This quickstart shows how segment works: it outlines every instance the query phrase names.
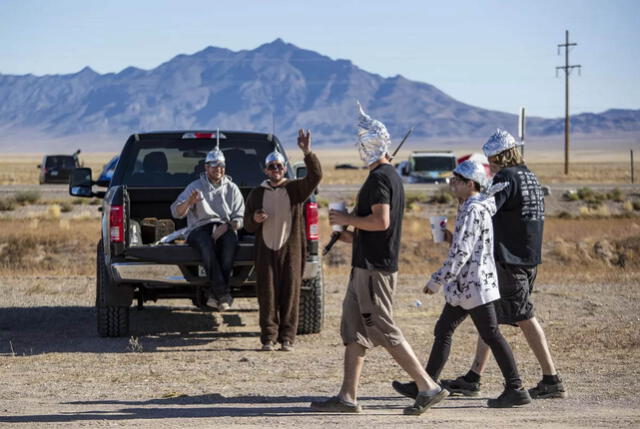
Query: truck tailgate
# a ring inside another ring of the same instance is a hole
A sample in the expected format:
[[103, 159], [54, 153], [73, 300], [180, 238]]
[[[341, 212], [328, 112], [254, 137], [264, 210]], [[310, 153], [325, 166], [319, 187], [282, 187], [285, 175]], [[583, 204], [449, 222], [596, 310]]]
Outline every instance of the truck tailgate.
[[[200, 257], [197, 251], [186, 244], [163, 244], [161, 245], [146, 245], [130, 247], [125, 250], [125, 256], [129, 259], [134, 259], [147, 262], [154, 262], [164, 264], [193, 265], [200, 264]], [[235, 255], [235, 264], [242, 263], [243, 265], [247, 263], [253, 263], [255, 256], [255, 247], [253, 241], [243, 240], [238, 243]]]

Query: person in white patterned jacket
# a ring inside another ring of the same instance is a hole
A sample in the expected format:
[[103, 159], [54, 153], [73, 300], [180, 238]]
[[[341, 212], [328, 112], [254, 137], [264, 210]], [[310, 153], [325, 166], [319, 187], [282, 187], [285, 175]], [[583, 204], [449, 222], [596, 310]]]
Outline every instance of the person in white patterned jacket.
[[[435, 338], [425, 371], [433, 378], [437, 380], [448, 358], [455, 329], [470, 315], [482, 339], [490, 347], [505, 380], [505, 390], [499, 397], [488, 401], [488, 406], [502, 408], [531, 403], [529, 392], [523, 388], [512, 351], [499, 329], [494, 303], [500, 298], [495, 264], [493, 256], [493, 235], [492, 216], [497, 210], [492, 194], [508, 185], [498, 184], [486, 190], [489, 181], [484, 166], [474, 161], [465, 161], [456, 167], [450, 186], [452, 191], [460, 202], [453, 234], [445, 234], [451, 243], [447, 258], [440, 269], [433, 273], [422, 291], [428, 294], [433, 294], [444, 288], [446, 302], [434, 331]], [[399, 393], [411, 397], [415, 394], [413, 384], [394, 381], [392, 385]]]

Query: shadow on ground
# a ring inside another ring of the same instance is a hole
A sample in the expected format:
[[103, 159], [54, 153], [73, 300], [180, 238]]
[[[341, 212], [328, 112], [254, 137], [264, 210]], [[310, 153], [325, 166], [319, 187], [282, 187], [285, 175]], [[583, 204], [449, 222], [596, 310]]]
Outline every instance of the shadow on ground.
[[246, 310], [223, 314], [202, 312], [185, 308], [155, 307], [147, 307], [141, 312], [132, 307], [130, 315], [130, 333], [127, 337], [117, 338], [102, 338], [98, 336], [96, 328], [96, 316], [94, 307], [72, 306], [68, 307], [57, 306], [53, 307], [10, 307], [0, 308], [0, 354], [31, 355], [47, 353], [121, 353], [132, 351], [131, 337], [135, 337], [144, 352], [152, 352], [162, 347], [163, 351], [179, 350], [184, 347], [212, 343], [221, 338], [242, 337], [259, 337], [259, 332], [219, 332], [220, 326], [237, 327], [244, 327], [243, 314]]
[[[102, 421], [149, 420], [184, 418], [248, 417], [262, 417], [296, 415], [314, 417], [318, 415], [309, 408], [309, 402], [323, 398], [312, 396], [248, 396], [226, 397], [218, 393], [193, 396], [186, 395], [168, 398], [156, 398], [148, 400], [136, 401], [103, 400], [95, 401], [74, 401], [62, 403], [61, 405], [79, 405], [98, 408], [93, 410], [45, 415], [0, 416], [0, 423], [60, 423], [97, 420]], [[361, 397], [360, 401], [377, 403], [365, 405], [364, 414], [369, 410], [389, 410], [395, 414], [406, 405], [397, 405], [398, 397]], [[457, 406], [454, 408], [482, 408], [481, 404], [471, 404], [467, 406]], [[124, 408], [104, 410], [110, 406], [121, 406]], [[450, 408], [442, 405], [438, 408]]]

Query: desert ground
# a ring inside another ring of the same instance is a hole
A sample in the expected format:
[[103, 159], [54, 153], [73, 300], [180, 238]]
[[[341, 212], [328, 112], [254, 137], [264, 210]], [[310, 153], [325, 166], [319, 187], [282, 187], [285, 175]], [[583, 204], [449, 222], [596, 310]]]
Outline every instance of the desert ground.
[[[3, 185], [34, 185], [32, 195], [3, 193], [0, 215], [0, 427], [90, 426], [181, 427], [384, 427], [440, 425], [463, 427], [640, 427], [640, 235], [640, 190], [635, 187], [616, 188], [628, 182], [623, 162], [601, 160], [576, 166], [570, 177], [562, 177], [561, 163], [531, 163], [543, 183], [577, 183], [580, 187], [575, 196], [554, 192], [546, 198], [547, 213], [543, 260], [533, 296], [537, 315], [545, 330], [555, 362], [569, 392], [568, 399], [539, 400], [520, 408], [497, 410], [486, 408], [486, 399], [497, 396], [502, 388], [500, 372], [492, 360], [484, 376], [482, 394], [477, 398], [450, 397], [419, 417], [402, 416], [402, 408], [412, 402], [394, 393], [390, 381], [408, 379], [382, 348], [368, 353], [359, 393], [364, 413], [357, 416], [313, 413], [308, 402], [337, 393], [341, 381], [343, 348], [338, 332], [341, 309], [349, 268], [349, 248], [339, 243], [324, 261], [325, 297], [325, 323], [322, 333], [298, 337], [294, 352], [260, 352], [256, 299], [238, 299], [229, 313], [204, 313], [182, 300], [148, 303], [142, 311], [131, 308], [131, 336], [124, 338], [98, 338], [95, 320], [95, 246], [99, 233], [98, 204], [37, 193], [37, 157], [0, 160]], [[396, 320], [421, 359], [426, 359], [432, 343], [433, 328], [444, 301], [442, 295], [426, 296], [420, 292], [425, 279], [444, 260], [446, 246], [432, 243], [426, 220], [430, 214], [455, 215], [455, 203], [434, 190], [408, 192], [398, 289], [394, 303]], [[469, 319], [458, 329], [443, 378], [455, 377], [467, 371], [475, 345], [475, 330]], [[502, 330], [512, 347], [525, 385], [532, 388], [540, 379], [539, 366], [518, 329], [504, 326]], [[344, 177], [332, 167], [343, 156], [326, 154], [324, 165], [328, 183], [356, 183], [364, 172], [357, 170]], [[322, 243], [329, 235], [325, 198], [320, 195]], [[95, 155], [86, 162], [95, 169], [108, 160], [109, 155]], [[592, 184], [606, 184], [604, 190], [594, 191]], [[341, 196], [351, 202], [353, 195]]]

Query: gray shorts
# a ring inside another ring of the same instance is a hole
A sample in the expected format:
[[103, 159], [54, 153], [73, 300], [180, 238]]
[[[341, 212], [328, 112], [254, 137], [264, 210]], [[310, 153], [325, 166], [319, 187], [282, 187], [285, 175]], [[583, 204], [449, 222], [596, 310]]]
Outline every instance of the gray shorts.
[[521, 266], [496, 263], [500, 295], [500, 299], [494, 303], [499, 324], [505, 324], [517, 326], [517, 322], [528, 320], [534, 317], [534, 306], [530, 299], [530, 296], [533, 290], [533, 286], [537, 273], [537, 266]]
[[392, 300], [397, 280], [397, 273], [369, 270], [353, 267], [351, 273], [348, 288], [344, 299], [340, 332], [344, 344], [357, 343], [367, 348], [372, 348], [379, 345], [386, 347], [396, 346], [405, 341], [402, 333], [393, 320]]

